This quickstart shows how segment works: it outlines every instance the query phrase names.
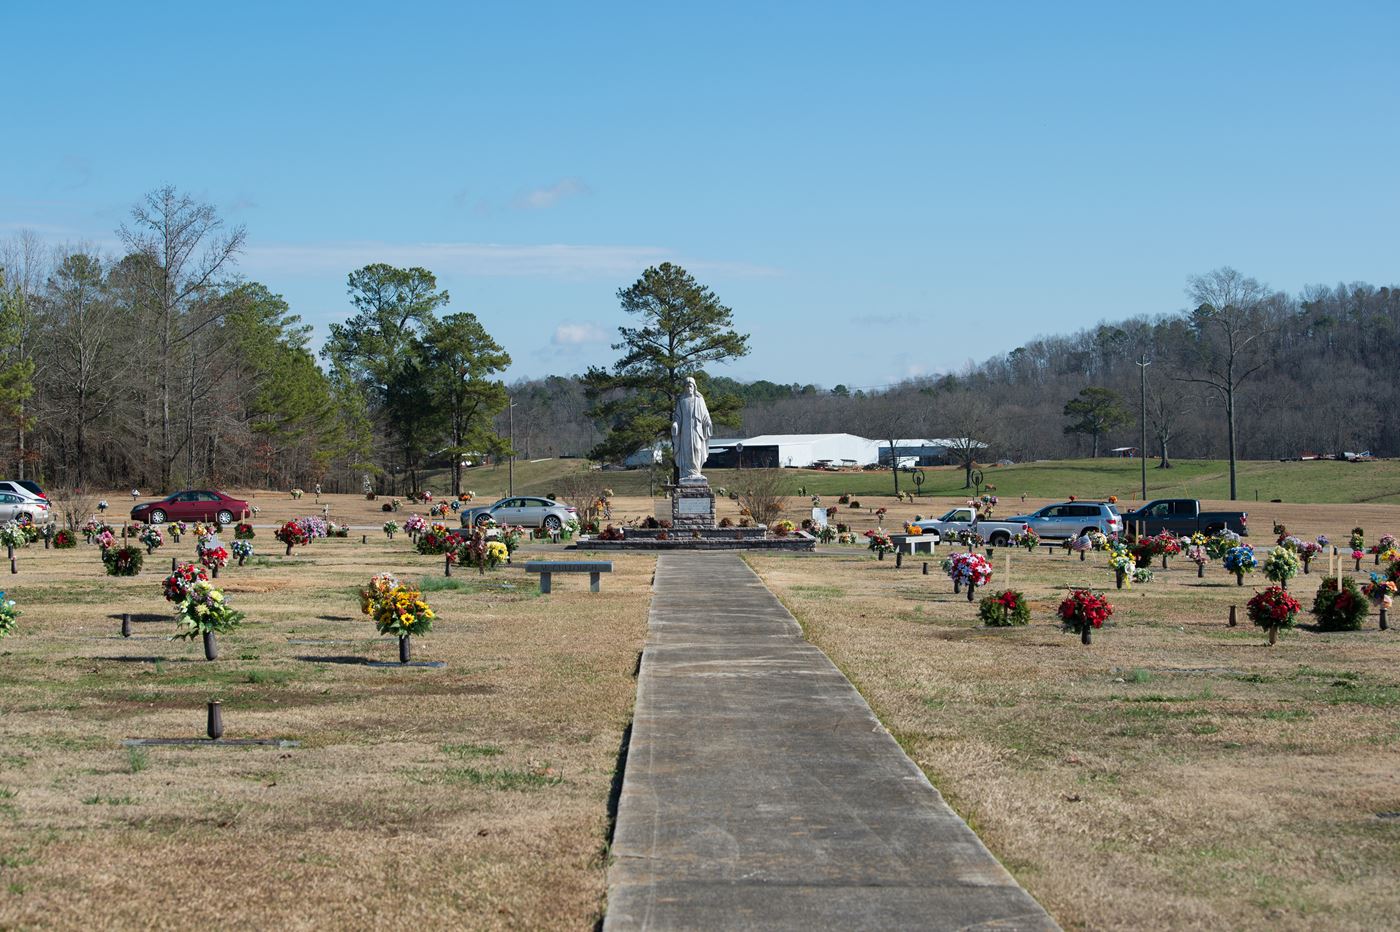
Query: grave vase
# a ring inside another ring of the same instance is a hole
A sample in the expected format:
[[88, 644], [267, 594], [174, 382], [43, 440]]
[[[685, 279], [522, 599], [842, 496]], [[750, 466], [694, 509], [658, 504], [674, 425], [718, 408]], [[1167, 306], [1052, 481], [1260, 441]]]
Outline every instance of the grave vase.
[[1092, 624], [1085, 622], [1081, 626], [1081, 642], [1083, 645], [1087, 645], [1091, 644], [1092, 638]]
[[218, 653], [219, 649], [215, 632], [211, 630], [205, 630], [202, 635], [204, 652], [207, 661], [213, 661], [218, 659]]
[[1278, 630], [1277, 626], [1271, 625], [1268, 629], [1268, 642], [1271, 647], [1277, 644], [1277, 634]]
[[411, 659], [411, 639], [407, 636], [401, 636], [399, 639], [399, 659], [400, 663], [409, 663]]
[[969, 603], [973, 602], [975, 591], [977, 587], [975, 582], [969, 581], [967, 589], [967, 599]]
[[1198, 565], [1198, 578], [1204, 578], [1204, 563]]
[[1116, 571], [1116, 588], [1120, 590], [1124, 587], [1125, 575], [1125, 571], [1119, 567]]
[[1243, 572], [1238, 572], [1234, 575], [1236, 575], [1237, 581], [1237, 586], [1243, 587]]

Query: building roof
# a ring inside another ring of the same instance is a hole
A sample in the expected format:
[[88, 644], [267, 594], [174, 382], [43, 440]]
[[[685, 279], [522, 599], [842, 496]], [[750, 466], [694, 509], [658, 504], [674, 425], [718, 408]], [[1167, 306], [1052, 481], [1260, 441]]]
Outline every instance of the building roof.
[[873, 444], [875, 441], [847, 433], [821, 433], [819, 434], [773, 434], [756, 436], [735, 441], [727, 441], [731, 443], [742, 442], [746, 446], [771, 446], [789, 444], [800, 444], [840, 438], [857, 441], [866, 444]]

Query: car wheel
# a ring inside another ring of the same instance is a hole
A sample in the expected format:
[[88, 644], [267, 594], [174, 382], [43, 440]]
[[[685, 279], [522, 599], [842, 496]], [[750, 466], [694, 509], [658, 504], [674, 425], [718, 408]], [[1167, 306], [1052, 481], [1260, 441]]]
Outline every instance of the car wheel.
[[484, 527], [491, 519], [491, 515], [484, 513], [479, 515], [475, 519], [475, 524], [479, 527]]
[[231, 511], [225, 510], [220, 510], [216, 516], [216, 521], [221, 525], [233, 524], [234, 517]]
[[163, 524], [167, 518], [166, 513], [162, 510], [157, 509], [150, 512], [148, 518], [148, 523], [153, 524]]
[[1008, 545], [1010, 541], [1010, 535], [1005, 532], [995, 532], [990, 536], [989, 543], [995, 547], [1003, 547]]
[[557, 515], [547, 515], [544, 520], [543, 525], [545, 529], [551, 532], [558, 532], [562, 527], [562, 522]]

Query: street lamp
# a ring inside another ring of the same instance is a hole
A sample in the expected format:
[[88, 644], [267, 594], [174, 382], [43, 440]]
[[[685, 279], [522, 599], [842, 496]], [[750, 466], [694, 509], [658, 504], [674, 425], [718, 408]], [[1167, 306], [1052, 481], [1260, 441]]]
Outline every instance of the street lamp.
[[509, 443], [510, 451], [508, 465], [508, 497], [513, 495], [513, 467], [515, 455], [514, 448], [513, 408], [516, 406], [513, 399], [508, 396]]
[[737, 465], [737, 469], [741, 471], [742, 469], [742, 455], [744, 448], [742, 443], [736, 443], [735, 448]]

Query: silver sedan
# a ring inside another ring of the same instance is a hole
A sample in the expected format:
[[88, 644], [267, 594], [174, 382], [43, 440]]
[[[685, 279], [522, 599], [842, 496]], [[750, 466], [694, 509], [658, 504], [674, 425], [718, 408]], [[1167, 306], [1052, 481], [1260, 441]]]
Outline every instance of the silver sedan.
[[501, 525], [519, 525], [527, 527], [542, 527], [555, 532], [576, 517], [576, 508], [547, 498], [516, 496], [501, 499], [493, 504], [464, 510], [460, 519], [463, 527], [480, 525], [492, 520]]

